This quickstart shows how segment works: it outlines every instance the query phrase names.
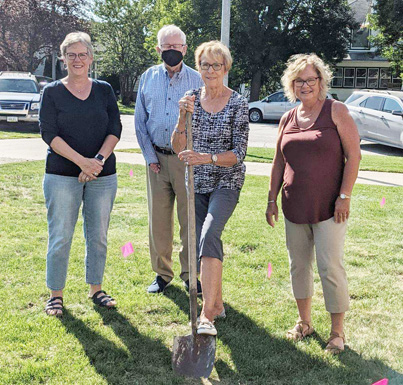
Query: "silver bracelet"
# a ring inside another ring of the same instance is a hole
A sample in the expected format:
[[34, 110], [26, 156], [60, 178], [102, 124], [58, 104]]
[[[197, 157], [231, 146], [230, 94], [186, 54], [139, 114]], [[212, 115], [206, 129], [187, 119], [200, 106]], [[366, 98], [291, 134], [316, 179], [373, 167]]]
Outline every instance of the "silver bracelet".
[[270, 200], [269, 199], [268, 204], [271, 203], [276, 203], [276, 201], [274, 200]]

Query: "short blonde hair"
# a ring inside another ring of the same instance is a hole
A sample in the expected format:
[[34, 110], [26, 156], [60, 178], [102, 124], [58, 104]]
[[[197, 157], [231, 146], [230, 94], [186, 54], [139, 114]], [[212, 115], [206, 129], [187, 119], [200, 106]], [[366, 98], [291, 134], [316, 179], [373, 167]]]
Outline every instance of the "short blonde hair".
[[285, 94], [291, 102], [295, 102], [297, 99], [294, 89], [294, 80], [298, 78], [299, 73], [305, 69], [308, 65], [312, 65], [317, 72], [320, 82], [320, 88], [319, 99], [322, 100], [326, 99], [326, 95], [329, 88], [330, 82], [333, 76], [332, 72], [327, 64], [315, 54], [311, 53], [312, 54], [299, 54], [291, 56], [287, 62], [287, 67], [281, 79]]
[[83, 32], [73, 32], [66, 35], [66, 36], [64, 40], [60, 46], [60, 49], [62, 57], [65, 57], [66, 52], [68, 47], [76, 43], [82, 43], [87, 49], [87, 51], [90, 57], [93, 58], [94, 52], [93, 46], [92, 45], [90, 36], [87, 33]]
[[158, 32], [157, 34], [158, 46], [161, 47], [161, 43], [164, 37], [177, 35], [181, 36], [182, 41], [186, 46], [186, 36], [184, 32], [178, 27], [176, 25], [170, 24], [172, 25], [166, 25], [161, 28]]
[[195, 54], [195, 63], [198, 70], [200, 73], [200, 63], [201, 57], [204, 53], [204, 55], [213, 57], [216, 60], [223, 60], [226, 71], [229, 71], [231, 68], [233, 60], [230, 52], [227, 46], [219, 41], [215, 40], [213, 41], [203, 43], [196, 49]]

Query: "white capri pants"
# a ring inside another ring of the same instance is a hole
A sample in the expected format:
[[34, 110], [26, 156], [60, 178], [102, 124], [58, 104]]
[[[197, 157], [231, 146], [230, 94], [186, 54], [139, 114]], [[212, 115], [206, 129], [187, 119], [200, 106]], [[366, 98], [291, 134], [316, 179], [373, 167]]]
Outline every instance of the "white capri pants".
[[326, 309], [329, 313], [345, 313], [349, 308], [349, 297], [347, 285], [347, 278], [343, 263], [344, 245], [345, 237], [347, 226], [347, 221], [340, 223], [336, 223], [333, 217], [329, 219], [315, 224], [296, 224], [289, 221], [285, 218], [286, 242], [289, 256], [291, 281], [294, 297], [297, 299], [304, 299], [313, 297], [313, 272], [314, 248], [315, 246], [318, 271], [321, 279]]

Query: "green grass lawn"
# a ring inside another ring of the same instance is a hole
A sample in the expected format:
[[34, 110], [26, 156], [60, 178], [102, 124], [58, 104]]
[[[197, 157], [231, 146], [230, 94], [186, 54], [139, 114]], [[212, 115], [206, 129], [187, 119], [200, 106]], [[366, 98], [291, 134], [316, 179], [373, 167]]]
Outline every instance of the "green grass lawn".
[[[360, 165], [360, 171], [373, 171], [388, 172], [403, 173], [403, 157], [372, 155], [363, 155]], [[275, 149], [271, 148], [255, 147], [249, 147], [245, 159], [246, 163], [247, 162], [272, 163]], [[141, 153], [141, 149], [124, 149], [116, 151], [137, 153]]]
[[120, 101], [118, 101], [118, 105], [120, 113], [124, 115], [128, 114], [129, 115], [133, 115], [134, 113], [134, 104], [127, 106], [123, 105]]
[[[147, 295], [146, 289], [153, 278], [148, 252], [148, 226], [144, 166], [119, 164], [119, 188], [110, 224], [108, 258], [103, 286], [118, 302], [118, 311], [96, 309], [87, 298], [87, 288], [84, 282], [84, 248], [81, 218], [77, 226], [71, 253], [67, 285], [64, 293], [66, 314], [62, 320], [46, 316], [43, 310], [48, 293], [45, 283], [47, 232], [46, 213], [42, 191], [43, 162], [0, 165], [0, 315], [0, 384], [112, 384], [116, 385], [201, 384], [199, 380], [184, 379], [173, 374], [170, 361], [173, 337], [188, 334], [188, 298], [178, 277], [167, 289], [165, 295]], [[285, 340], [285, 332], [296, 320], [296, 308], [291, 292], [282, 216], [274, 230], [265, 223], [264, 214], [268, 183], [268, 177], [248, 176], [238, 206], [223, 234], [225, 255], [223, 289], [227, 318], [217, 322], [218, 335], [215, 367], [210, 379], [212, 384], [335, 385], [369, 385], [384, 377], [389, 378], [389, 385], [403, 385], [403, 331], [401, 317], [403, 298], [402, 188], [392, 187], [356, 185], [346, 245], [345, 263], [349, 280], [351, 308], [346, 317], [346, 333], [349, 349], [338, 357], [328, 356], [323, 351], [330, 327], [329, 318], [325, 310], [320, 282], [316, 272], [313, 305], [313, 321], [317, 334], [305, 341], [294, 343]], [[135, 253], [126, 258], [121, 257], [120, 246], [129, 241], [133, 243]], [[176, 231], [174, 246], [174, 271], [179, 274], [178, 255], [179, 244]], [[267, 262], [274, 266], [271, 278], [267, 278]], [[384, 196], [386, 203], [382, 209], [379, 203]], [[134, 172], [133, 178], [128, 175], [131, 168]]]
[[6, 127], [3, 123], [0, 127], [0, 139], [8, 139], [31, 138], [36, 138], [40, 137], [39, 128], [37, 127], [22, 125], [17, 123], [18, 125], [14, 126], [9, 123]]

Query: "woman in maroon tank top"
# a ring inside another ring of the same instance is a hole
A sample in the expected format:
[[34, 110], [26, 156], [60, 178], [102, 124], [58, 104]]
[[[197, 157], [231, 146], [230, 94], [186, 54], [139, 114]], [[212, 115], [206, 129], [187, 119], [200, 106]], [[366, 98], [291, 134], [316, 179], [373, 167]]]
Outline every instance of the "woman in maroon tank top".
[[285, 219], [286, 240], [290, 263], [291, 282], [299, 313], [299, 318], [294, 327], [287, 332], [287, 338], [294, 340], [300, 340], [314, 333], [311, 321], [311, 300], [313, 293], [313, 263], [315, 250], [319, 274], [321, 278], [326, 309], [331, 315], [331, 330], [326, 351], [335, 354], [344, 350], [344, 332], [343, 325], [344, 315], [349, 306], [346, 274], [343, 264], [343, 250], [347, 222], [350, 212], [350, 202], [352, 190], [357, 176], [360, 159], [359, 137], [356, 126], [345, 105], [337, 101], [325, 99], [332, 74], [328, 66], [315, 54], [292, 56], [282, 78], [285, 93], [290, 101], [300, 100], [301, 104], [284, 114], [280, 122], [278, 140], [271, 175], [266, 218], [270, 226], [274, 227], [274, 221], [278, 220], [277, 196], [282, 189], [282, 208]]

